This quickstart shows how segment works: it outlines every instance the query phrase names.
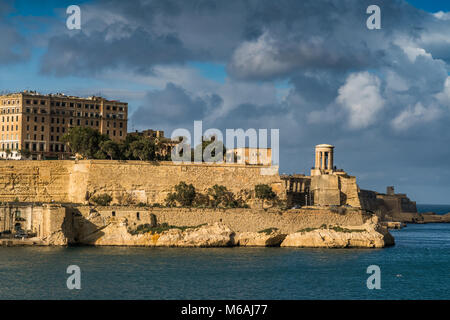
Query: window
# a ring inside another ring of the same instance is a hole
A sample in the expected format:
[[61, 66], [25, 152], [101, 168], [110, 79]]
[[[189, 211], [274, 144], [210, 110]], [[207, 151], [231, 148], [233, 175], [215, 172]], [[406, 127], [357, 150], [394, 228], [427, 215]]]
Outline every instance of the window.
[[116, 215], [115, 211], [112, 211], [112, 217], [115, 217]]
[[139, 220], [140, 220], [140, 214], [138, 211], [136, 214], [136, 219]]

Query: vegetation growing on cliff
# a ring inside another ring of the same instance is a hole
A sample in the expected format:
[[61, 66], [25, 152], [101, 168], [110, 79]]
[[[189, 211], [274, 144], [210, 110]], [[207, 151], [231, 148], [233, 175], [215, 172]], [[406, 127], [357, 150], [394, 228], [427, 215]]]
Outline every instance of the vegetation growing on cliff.
[[360, 232], [364, 232], [367, 230], [363, 229], [349, 229], [338, 226], [328, 226], [325, 224], [322, 225], [322, 226], [314, 228], [315, 227], [310, 227], [298, 230], [297, 232], [300, 233], [309, 232], [317, 230], [332, 230], [337, 232], [346, 233]]
[[248, 208], [248, 206], [241, 197], [237, 198], [236, 197], [233, 192], [229, 191], [225, 186], [217, 184], [207, 190], [206, 194], [198, 192], [192, 184], [186, 184], [185, 182], [181, 182], [174, 187], [175, 191], [168, 194], [165, 201], [167, 207], [173, 207], [179, 205], [183, 207], [210, 208]]
[[176, 205], [177, 201], [181, 206], [185, 206], [187, 207], [192, 206], [192, 204], [196, 196], [196, 192], [195, 187], [191, 184], [187, 185], [185, 182], [181, 182], [175, 186], [175, 192], [171, 193], [168, 194], [166, 198], [166, 204], [168, 207], [172, 207]]
[[153, 226], [149, 224], [143, 224], [139, 225], [133, 230], [129, 230], [129, 233], [133, 235], [139, 234], [150, 233], [154, 234], [157, 233], [161, 233], [170, 229], [179, 229], [182, 231], [184, 231], [188, 229], [198, 228], [202, 226], [206, 225], [206, 223], [195, 226], [174, 226], [170, 225], [167, 223], [163, 223], [161, 224], [156, 225], [158, 226]]
[[279, 228], [274, 227], [270, 227], [272, 228], [268, 228], [263, 230], [258, 231], [258, 233], [265, 233], [266, 235], [270, 235], [272, 233], [279, 230], [277, 229]]
[[256, 198], [261, 200], [261, 205], [263, 208], [264, 201], [270, 201], [273, 206], [277, 199], [277, 195], [276, 194], [269, 185], [265, 184], [259, 184], [255, 186], [255, 196]]
[[106, 194], [101, 194], [99, 195], [93, 196], [90, 200], [96, 204], [100, 206], [109, 206], [109, 205], [113, 199], [112, 198], [110, 195]]
[[210, 203], [212, 207], [216, 208], [220, 206], [227, 208], [235, 208], [239, 206], [238, 202], [235, 198], [234, 194], [228, 190], [225, 186], [216, 184], [211, 188], [209, 188], [207, 193], [211, 200]]

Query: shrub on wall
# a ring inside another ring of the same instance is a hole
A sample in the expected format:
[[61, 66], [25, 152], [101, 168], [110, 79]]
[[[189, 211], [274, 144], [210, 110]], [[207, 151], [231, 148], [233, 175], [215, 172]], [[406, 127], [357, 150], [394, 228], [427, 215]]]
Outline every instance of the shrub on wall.
[[189, 184], [189, 185], [184, 182], [180, 182], [179, 184], [175, 186], [175, 192], [173, 193], [169, 193], [166, 199], [166, 205], [170, 207], [175, 206], [176, 203], [178, 203], [182, 206], [187, 207], [192, 206], [194, 200], [196, 196], [196, 192], [195, 187], [191, 184]]
[[106, 194], [100, 194], [102, 195], [98, 195], [91, 198], [91, 201], [98, 205], [103, 206], [109, 206], [112, 200], [112, 198], [110, 195]]
[[275, 193], [269, 185], [265, 184], [259, 184], [255, 186], [255, 194], [256, 198], [264, 200], [273, 200], [276, 198], [276, 194]]
[[118, 194], [116, 198], [117, 198], [117, 202], [121, 205], [132, 205], [136, 203], [136, 200], [133, 194], [128, 192], [122, 192]]
[[215, 208], [219, 207], [220, 206], [228, 208], [235, 208], [239, 206], [239, 205], [235, 198], [233, 193], [227, 190], [226, 186], [216, 184], [211, 188], [208, 189], [208, 194], [211, 198], [211, 206]]
[[261, 200], [263, 205], [264, 201], [272, 201], [272, 203], [277, 199], [277, 195], [276, 194], [269, 185], [265, 184], [259, 184], [255, 186], [255, 197]]

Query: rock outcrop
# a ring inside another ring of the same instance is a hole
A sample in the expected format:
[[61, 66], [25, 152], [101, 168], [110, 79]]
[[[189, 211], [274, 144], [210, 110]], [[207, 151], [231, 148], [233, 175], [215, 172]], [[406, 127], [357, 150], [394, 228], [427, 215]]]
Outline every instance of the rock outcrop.
[[42, 239], [42, 244], [53, 246], [51, 245], [58, 246], [64, 246], [68, 244], [68, 240], [64, 233], [61, 231], [57, 231]]
[[403, 212], [397, 213], [386, 214], [383, 218], [384, 221], [395, 221], [405, 223], [415, 223], [419, 224], [430, 223], [450, 223], [450, 213], [444, 214], [437, 214], [433, 212], [417, 213]]
[[259, 232], [245, 232], [239, 233], [235, 236], [234, 241], [235, 246], [258, 246], [275, 247], [280, 245], [286, 237], [286, 234], [283, 234], [277, 231], [273, 231], [269, 233]]
[[395, 244], [394, 240], [386, 228], [378, 224], [378, 218], [374, 216], [363, 225], [355, 227], [347, 227], [331, 226], [305, 230], [286, 235], [275, 229], [258, 232], [244, 232], [236, 233], [227, 226], [221, 222], [195, 227], [170, 227], [170, 229], [158, 232], [154, 231], [136, 234], [130, 234], [126, 219], [119, 222], [113, 220], [96, 231], [80, 238], [79, 243], [91, 245], [120, 246], [174, 247], [217, 247], [240, 246], [261, 246], [308, 247], [343, 248], [352, 247], [379, 248]]
[[281, 244], [282, 247], [298, 247], [343, 248], [359, 247], [374, 248], [381, 248], [387, 246], [394, 245], [394, 239], [387, 229], [379, 224], [377, 217], [373, 217], [363, 225], [358, 227], [351, 227], [341, 228], [337, 226], [324, 228], [310, 229], [290, 234], [289, 234]]
[[111, 223], [97, 232], [95, 232], [84, 238], [80, 242], [84, 244], [97, 245], [124, 246], [152, 246], [173, 247], [224, 247], [233, 245], [234, 232], [222, 223], [216, 223], [195, 228], [187, 228], [185, 231], [175, 227], [160, 233], [152, 233], [150, 232], [141, 234], [133, 235], [129, 232], [125, 221], [118, 223]]

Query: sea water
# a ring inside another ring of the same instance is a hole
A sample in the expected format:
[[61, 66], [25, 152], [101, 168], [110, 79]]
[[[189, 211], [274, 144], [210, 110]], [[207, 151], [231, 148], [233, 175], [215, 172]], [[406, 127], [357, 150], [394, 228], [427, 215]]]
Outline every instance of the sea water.
[[[0, 247], [0, 299], [450, 299], [450, 224], [434, 224], [418, 225], [410, 224], [404, 229], [391, 231], [397, 241], [395, 246], [382, 249], [318, 249], [284, 248], [147, 248], [116, 247]], [[68, 290], [66, 283], [69, 276], [66, 272], [69, 265], [78, 265], [81, 271], [81, 289]], [[368, 274], [366, 269], [371, 265], [378, 265], [381, 271], [381, 289], [367, 289]]]

